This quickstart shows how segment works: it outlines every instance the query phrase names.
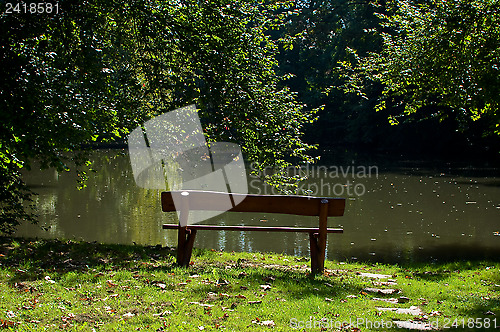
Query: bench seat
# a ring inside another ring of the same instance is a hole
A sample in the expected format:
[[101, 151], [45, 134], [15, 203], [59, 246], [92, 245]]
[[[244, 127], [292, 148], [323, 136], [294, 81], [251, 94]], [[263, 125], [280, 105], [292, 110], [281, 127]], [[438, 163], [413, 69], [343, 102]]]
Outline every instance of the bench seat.
[[[342, 228], [327, 228], [328, 217], [344, 215], [345, 199], [339, 198], [275, 195], [247, 195], [231, 193], [188, 190], [161, 192], [162, 211], [166, 212], [179, 211], [179, 224], [163, 224], [162, 229], [178, 229], [177, 263], [181, 266], [189, 266], [195, 237], [198, 230], [228, 231], [291, 232], [309, 233], [310, 242], [311, 264], [311, 274], [323, 273], [327, 236], [328, 233], [344, 233]], [[188, 224], [189, 211], [194, 210], [222, 211], [233, 212], [253, 212], [287, 214], [319, 217], [318, 227], [276, 227], [233, 225], [210, 225]]]
[[[251, 231], [274, 232], [291, 232], [314, 233], [318, 233], [318, 228], [291, 227], [276, 227], [254, 226], [248, 226], [236, 225], [232, 226], [228, 225], [189, 225], [185, 228], [189, 229], [202, 230], [232, 231]], [[178, 229], [180, 225], [176, 224], [163, 224], [162, 229]], [[339, 228], [326, 228], [327, 233], [343, 233], [343, 229]]]

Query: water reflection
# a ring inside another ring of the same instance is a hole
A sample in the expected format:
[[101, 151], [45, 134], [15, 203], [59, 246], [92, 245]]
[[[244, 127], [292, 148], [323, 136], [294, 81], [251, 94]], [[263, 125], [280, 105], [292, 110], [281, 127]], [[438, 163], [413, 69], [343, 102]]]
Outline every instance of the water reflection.
[[[342, 260], [351, 259], [384, 261], [388, 262], [414, 260], [470, 258], [474, 257], [497, 258], [500, 252], [500, 174], [496, 168], [452, 168], [448, 166], [433, 168], [416, 165], [412, 167], [407, 163], [400, 167], [380, 165], [378, 176], [358, 178], [349, 175], [336, 177], [319, 172], [304, 185], [319, 185], [318, 195], [329, 196], [334, 185], [345, 185], [348, 181], [365, 186], [364, 195], [344, 192], [342, 196], [348, 199], [344, 217], [329, 219], [329, 227], [344, 227], [344, 234], [329, 234], [327, 253], [328, 258]], [[96, 151], [94, 158], [96, 173], [91, 174], [86, 189], [76, 190], [76, 177], [69, 173], [58, 173], [53, 170], [26, 173], [26, 180], [33, 190], [39, 193], [36, 202], [40, 209], [40, 224], [46, 231], [31, 225], [22, 225], [16, 235], [22, 236], [79, 239], [109, 243], [131, 243], [175, 246], [177, 239], [175, 230], [161, 230], [161, 223], [177, 223], [175, 213], [163, 213], [160, 206], [159, 191], [142, 189], [135, 185], [127, 153], [123, 151]], [[199, 231], [195, 246], [230, 251], [269, 251], [304, 256], [309, 256], [309, 243], [307, 234], [297, 233], [225, 232]], [[256, 213], [225, 213], [206, 222], [213, 224], [279, 226], [317, 226], [317, 218]], [[249, 188], [254, 192], [260, 189], [255, 184]], [[378, 165], [373, 159], [369, 165]], [[335, 165], [344, 165], [337, 161]]]

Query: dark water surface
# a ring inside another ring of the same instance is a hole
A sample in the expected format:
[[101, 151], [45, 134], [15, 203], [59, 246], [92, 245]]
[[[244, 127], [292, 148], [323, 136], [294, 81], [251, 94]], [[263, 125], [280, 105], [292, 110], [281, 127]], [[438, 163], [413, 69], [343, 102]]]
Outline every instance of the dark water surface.
[[[329, 227], [344, 227], [344, 234], [329, 234], [327, 253], [328, 259], [347, 260], [355, 259], [387, 262], [444, 259], [499, 258], [500, 251], [500, 169], [486, 165], [475, 167], [458, 163], [437, 165], [431, 162], [372, 160], [362, 162], [360, 158], [350, 158], [347, 162], [337, 161], [333, 157], [318, 166], [308, 168], [311, 177], [303, 186], [317, 196], [339, 196], [347, 198], [345, 217], [329, 218]], [[159, 191], [142, 189], [135, 185], [127, 153], [119, 150], [100, 150], [94, 154], [96, 173], [90, 174], [86, 189], [76, 190], [76, 175], [52, 170], [28, 172], [24, 178], [38, 195], [36, 199], [40, 216], [40, 226], [22, 225], [17, 232], [17, 236], [75, 239], [108, 243], [165, 245], [176, 246], [176, 230], [161, 230], [161, 223], [177, 223], [176, 213], [161, 213]], [[276, 252], [304, 256], [309, 256], [308, 234], [302, 233], [223, 232], [199, 231], [195, 247], [232, 251]], [[212, 224], [275, 226], [317, 226], [317, 218], [256, 213], [226, 213], [205, 222]], [[249, 190], [254, 193], [272, 193], [269, 189], [250, 177]], [[42, 231], [39, 226], [49, 228]]]

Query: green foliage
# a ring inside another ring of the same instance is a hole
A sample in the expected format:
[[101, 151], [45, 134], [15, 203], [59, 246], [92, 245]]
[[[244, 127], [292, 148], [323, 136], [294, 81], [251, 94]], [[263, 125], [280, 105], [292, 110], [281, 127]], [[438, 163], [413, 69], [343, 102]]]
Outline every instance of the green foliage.
[[1, 160], [0, 165], [0, 195], [1, 221], [4, 233], [12, 233], [17, 225], [19, 225], [19, 220], [24, 219], [33, 222], [35, 221], [35, 214], [26, 211], [23, 202], [31, 202], [31, 193], [21, 179], [20, 170], [18, 166], [7, 156], [5, 156], [0, 149], [0, 156]]
[[306, 151], [312, 147], [301, 141], [302, 125], [314, 121], [314, 112], [305, 112], [288, 88], [279, 85], [282, 79], [276, 72], [277, 43], [269, 38], [267, 31], [280, 25], [272, 14], [280, 5], [266, 6], [263, 1], [183, 1], [137, 0], [133, 1], [67, 1], [60, 3], [60, 12], [46, 15], [3, 14], [0, 18], [0, 35], [2, 66], [0, 70], [0, 143], [2, 182], [17, 184], [0, 188], [2, 195], [12, 197], [1, 201], [0, 226], [12, 224], [11, 210], [21, 218], [28, 217], [19, 210], [27, 197], [19, 173], [22, 168], [29, 168], [31, 160], [40, 160], [42, 167], [54, 167], [61, 171], [70, 169], [70, 164], [85, 168], [86, 160], [85, 145], [123, 139], [128, 131], [152, 116], [195, 102], [201, 110], [202, 122], [209, 140], [227, 140], [239, 143], [249, 159], [257, 161], [260, 168], [268, 166], [287, 167], [291, 156], [299, 160], [311, 160]]
[[383, 40], [383, 49], [379, 52], [374, 52], [366, 56], [358, 56], [355, 51], [355, 61], [342, 64], [344, 74], [348, 81], [344, 87], [344, 91], [364, 96], [369, 88], [375, 84], [383, 84], [383, 90], [375, 109], [379, 110], [388, 109], [391, 114], [389, 118], [391, 124], [398, 124], [401, 119], [416, 118], [436, 118], [442, 121], [448, 118], [458, 121], [458, 129], [462, 131], [481, 131], [483, 135], [499, 134], [500, 113], [498, 111], [500, 104], [500, 6], [497, 1], [487, 0], [466, 1], [462, 0], [447, 1], [435, 0], [424, 1], [396, 0], [387, 3], [382, 9], [387, 11], [378, 15], [382, 21], [379, 32]]

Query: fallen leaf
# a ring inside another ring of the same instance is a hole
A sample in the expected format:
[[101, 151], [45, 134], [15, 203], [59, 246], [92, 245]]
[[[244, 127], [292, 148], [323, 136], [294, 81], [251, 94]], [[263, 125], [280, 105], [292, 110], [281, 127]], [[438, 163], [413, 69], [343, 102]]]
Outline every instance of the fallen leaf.
[[263, 326], [267, 326], [274, 327], [275, 325], [274, 321], [270, 320], [262, 321], [260, 321], [257, 317], [255, 321], [254, 319], [252, 322], [252, 324], [255, 324]]
[[215, 305], [201, 303], [197, 302], [190, 302], [187, 304], [193, 304], [198, 305], [202, 307], [210, 308], [214, 306]]
[[15, 326], [16, 323], [14, 322], [1, 319], [0, 320], [0, 327], [3, 328], [7, 328]]
[[55, 281], [53, 280], [51, 280], [50, 276], [45, 276], [44, 278], [47, 282], [51, 283], [55, 283]]
[[265, 320], [267, 321], [263, 321], [259, 324], [261, 325], [266, 326], [275, 326], [275, 325], [274, 321], [270, 320]]
[[218, 280], [218, 281], [216, 285], [219, 286], [225, 286], [229, 285], [229, 282], [227, 280], [223, 280], [222, 279]]
[[110, 280], [107, 280], [106, 283], [107, 287], [114, 287], [118, 285], [112, 282], [114, 281]]
[[108, 313], [112, 313], [116, 312], [115, 310], [108, 306], [104, 306], [103, 309], [106, 309], [104, 310]]
[[154, 314], [152, 315], [155, 316], [159, 316], [161, 317], [172, 314], [172, 312], [168, 310], [165, 311], [160, 313]]

